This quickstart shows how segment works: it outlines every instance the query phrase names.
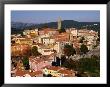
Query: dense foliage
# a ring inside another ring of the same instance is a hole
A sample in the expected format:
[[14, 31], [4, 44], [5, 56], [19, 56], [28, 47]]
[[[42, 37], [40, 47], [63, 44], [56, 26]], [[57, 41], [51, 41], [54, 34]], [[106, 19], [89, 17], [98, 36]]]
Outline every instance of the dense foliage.
[[76, 52], [72, 45], [65, 45], [64, 48], [64, 53], [66, 56], [70, 56], [76, 54]]
[[35, 46], [33, 46], [31, 50], [32, 56], [37, 56], [42, 55], [38, 52], [38, 48]]
[[82, 44], [80, 48], [80, 51], [84, 54], [86, 54], [88, 51], [88, 49], [86, 45]]
[[77, 76], [91, 76], [91, 77], [97, 77], [97, 76], [100, 76], [100, 58], [96, 56], [93, 56], [91, 58], [82, 58], [78, 60], [67, 59], [63, 60], [64, 59], [64, 56], [62, 60], [63, 60], [63, 62], [61, 66], [78, 71], [78, 73]]
[[86, 38], [82, 37], [81, 36], [80, 43], [83, 43], [83, 39], [84, 41], [85, 39]]
[[28, 70], [30, 68], [29, 65], [29, 60], [27, 56], [24, 56], [23, 60], [22, 60], [24, 68], [26, 69], [24, 70]]

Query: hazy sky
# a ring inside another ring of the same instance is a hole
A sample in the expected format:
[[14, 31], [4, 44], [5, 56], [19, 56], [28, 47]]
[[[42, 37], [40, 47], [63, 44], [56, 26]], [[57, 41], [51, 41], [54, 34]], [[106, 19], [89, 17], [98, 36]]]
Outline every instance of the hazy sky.
[[45, 11], [47, 10], [41, 11], [36, 11], [38, 10], [34, 11], [30, 10], [31, 11], [27, 10], [29, 11], [24, 10], [26, 11], [11, 11], [11, 21], [16, 22], [32, 23], [39, 23], [52, 22], [57, 21], [59, 17], [63, 20], [73, 20], [81, 22], [100, 22], [100, 11], [96, 10], [95, 12], [95, 10], [89, 11], [85, 10], [87, 11], [81, 10], [82, 11], [75, 10], [77, 11], [73, 10], [68, 11], [70, 10], [65, 11], [67, 10], [64, 11], [60, 10], [62, 11], [55, 10], [57, 11], [47, 11], [49, 10]]

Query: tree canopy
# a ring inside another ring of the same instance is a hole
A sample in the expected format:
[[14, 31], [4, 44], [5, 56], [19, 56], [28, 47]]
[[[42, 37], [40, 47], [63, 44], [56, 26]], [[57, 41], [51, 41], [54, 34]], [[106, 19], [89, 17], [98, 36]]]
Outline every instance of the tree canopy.
[[32, 56], [37, 56], [41, 54], [38, 52], [38, 48], [35, 46], [33, 46], [31, 50]]
[[82, 37], [81, 36], [80, 43], [83, 43], [83, 39], [84, 41], [85, 39], [86, 38]]
[[64, 53], [66, 56], [70, 56], [76, 54], [76, 52], [72, 45], [68, 45], [68, 44], [64, 46]]
[[66, 32], [65, 29], [61, 29], [60, 28], [59, 33]]
[[80, 48], [80, 51], [85, 54], [88, 52], [88, 49], [86, 45], [82, 44]]
[[91, 56], [91, 58], [82, 58], [78, 60], [67, 59], [63, 62], [62, 66], [64, 67], [78, 71], [78, 74], [76, 75], [83, 77], [92, 76], [90, 77], [95, 77], [100, 76], [100, 58], [97, 56]]
[[24, 68], [27, 70], [29, 69], [29, 58], [26, 56], [24, 56], [23, 60], [22, 60]]

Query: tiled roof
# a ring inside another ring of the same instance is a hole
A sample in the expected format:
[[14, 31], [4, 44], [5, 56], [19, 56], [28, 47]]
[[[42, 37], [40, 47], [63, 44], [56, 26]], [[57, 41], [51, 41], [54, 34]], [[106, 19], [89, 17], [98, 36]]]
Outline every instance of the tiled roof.
[[27, 74], [31, 76], [32, 77], [34, 77], [40, 74], [42, 74], [42, 71], [36, 71], [32, 72], [34, 71], [30, 72], [29, 70], [22, 70], [18, 69], [15, 74], [17, 75], [15, 76], [23, 76]]
[[37, 64], [44, 61], [42, 58], [29, 58], [29, 61], [32, 62], [36, 63]]
[[67, 77], [74, 76], [76, 76], [73, 74], [75, 74], [73, 70], [68, 70], [67, 68], [56, 66], [47, 66], [43, 68], [47, 68], [48, 70], [52, 70], [57, 71], [57, 72], [62, 74]]
[[43, 29], [39, 31], [39, 33], [42, 32], [45, 34], [46, 34], [52, 31], [58, 32], [57, 29], [47, 28], [43, 28]]
[[50, 70], [54, 70], [57, 71], [61, 69], [61, 67], [53, 66], [47, 66], [43, 67], [46, 68]]

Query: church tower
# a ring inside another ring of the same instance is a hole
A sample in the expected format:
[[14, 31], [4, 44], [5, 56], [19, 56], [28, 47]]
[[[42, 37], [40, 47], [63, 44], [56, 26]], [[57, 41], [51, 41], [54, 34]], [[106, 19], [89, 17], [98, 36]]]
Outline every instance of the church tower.
[[62, 29], [61, 28], [61, 18], [58, 18], [58, 30]]

